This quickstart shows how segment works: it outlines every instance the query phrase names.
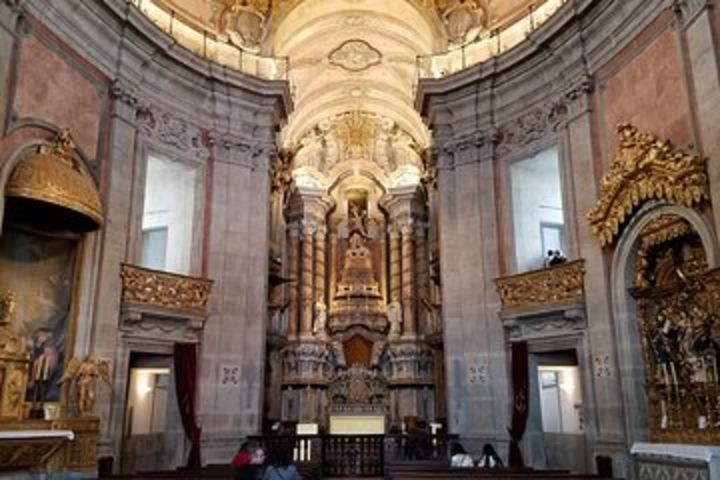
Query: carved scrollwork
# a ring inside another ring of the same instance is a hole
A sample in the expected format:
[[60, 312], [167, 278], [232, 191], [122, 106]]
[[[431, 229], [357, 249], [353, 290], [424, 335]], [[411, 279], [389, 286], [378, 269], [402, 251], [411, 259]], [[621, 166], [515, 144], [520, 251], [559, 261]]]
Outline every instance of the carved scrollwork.
[[587, 215], [593, 231], [603, 247], [613, 243], [625, 221], [640, 204], [653, 199], [661, 200], [690, 207], [694, 207], [709, 199], [709, 190], [705, 159], [675, 149], [669, 141], [662, 141], [650, 134], [642, 133], [633, 125], [625, 124], [618, 127], [618, 147], [608, 173], [602, 179], [600, 196], [595, 206]]
[[208, 279], [198, 278], [153, 270], [123, 263], [121, 271], [122, 285], [122, 301], [129, 304], [138, 304], [170, 309], [206, 313], [207, 305], [213, 281]]
[[510, 309], [542, 306], [584, 299], [584, 260], [577, 260], [566, 264], [496, 279], [496, 286], [499, 294], [503, 309]]

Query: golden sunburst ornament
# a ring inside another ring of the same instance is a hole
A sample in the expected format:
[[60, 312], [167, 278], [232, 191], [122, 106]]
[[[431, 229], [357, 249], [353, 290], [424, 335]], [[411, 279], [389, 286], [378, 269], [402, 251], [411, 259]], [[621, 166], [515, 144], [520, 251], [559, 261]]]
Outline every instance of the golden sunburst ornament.
[[375, 136], [375, 128], [372, 121], [365, 115], [362, 114], [358, 111], [354, 111], [337, 124], [335, 128], [337, 136], [343, 146], [345, 153], [351, 156], [362, 156], [368, 149]]

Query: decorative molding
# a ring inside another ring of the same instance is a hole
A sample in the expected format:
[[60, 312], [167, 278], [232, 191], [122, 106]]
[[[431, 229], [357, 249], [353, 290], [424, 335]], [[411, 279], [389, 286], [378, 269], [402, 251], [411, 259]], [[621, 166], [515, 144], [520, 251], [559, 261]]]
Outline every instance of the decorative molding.
[[593, 371], [596, 378], [614, 378], [613, 371], [610, 355], [606, 353], [607, 354], [598, 354], [593, 356]]
[[474, 359], [476, 360], [469, 361], [466, 366], [467, 367], [466, 374], [467, 383], [471, 385], [481, 385], [486, 384], [489, 380], [489, 375], [487, 363], [484, 362], [480, 359]]
[[[520, 148], [525, 147], [545, 138], [551, 133], [557, 131], [567, 117], [570, 110], [565, 98], [561, 98], [529, 111], [520, 117], [510, 122], [500, 126], [493, 132], [493, 141], [496, 147], [496, 155], [503, 156], [509, 154]], [[575, 95], [579, 96], [582, 89], [577, 91], [573, 90], [569, 91], [567, 95]]]
[[360, 39], [351, 39], [344, 42], [332, 51], [329, 55], [328, 59], [330, 64], [338, 66], [348, 71], [356, 73], [366, 70], [371, 67], [379, 64], [382, 60], [382, 56], [381, 52], [365, 41]]
[[211, 152], [211, 146], [212, 142], [207, 132], [189, 123], [182, 118], [153, 106], [140, 106], [136, 113], [136, 120], [140, 131], [149, 137], [183, 152], [187, 152], [199, 159], [205, 159]]
[[122, 289], [122, 300], [125, 304], [136, 305], [143, 305], [176, 311], [193, 312], [201, 314], [207, 314], [207, 305], [213, 281], [208, 279], [186, 276], [167, 272], [163, 272], [123, 263], [121, 267]]
[[674, 149], [670, 141], [662, 141], [650, 134], [642, 133], [634, 126], [627, 124], [618, 126], [618, 147], [608, 173], [602, 179], [600, 196], [596, 204], [587, 216], [593, 232], [598, 238], [602, 247], [613, 244], [627, 219], [637, 207], [646, 202], [655, 199], [694, 208], [710, 198], [706, 168], [706, 160], [698, 156]]
[[503, 310], [516, 309], [551, 305], [561, 303], [572, 302], [584, 299], [584, 260], [578, 260], [561, 265], [495, 279], [496, 286], [502, 305]]

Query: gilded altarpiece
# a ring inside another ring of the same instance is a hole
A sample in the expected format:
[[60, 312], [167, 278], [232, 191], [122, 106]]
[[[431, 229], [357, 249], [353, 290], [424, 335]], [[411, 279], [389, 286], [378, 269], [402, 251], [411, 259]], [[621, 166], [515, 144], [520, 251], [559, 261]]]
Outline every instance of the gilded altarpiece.
[[653, 441], [712, 444], [720, 443], [720, 318], [717, 313], [720, 308], [720, 269], [707, 270], [705, 253], [698, 237], [686, 222], [674, 216], [664, 216], [650, 223], [643, 231], [640, 248], [636, 261], [636, 285], [632, 292], [636, 299], [646, 377], [646, 388], [648, 400], [650, 437]]

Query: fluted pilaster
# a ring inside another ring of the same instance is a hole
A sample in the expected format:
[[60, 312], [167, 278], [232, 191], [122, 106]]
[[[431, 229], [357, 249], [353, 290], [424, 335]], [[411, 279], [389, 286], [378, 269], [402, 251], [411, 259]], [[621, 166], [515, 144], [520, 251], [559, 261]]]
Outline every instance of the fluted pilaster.
[[300, 295], [301, 301], [300, 324], [300, 333], [301, 337], [307, 337], [312, 336], [313, 312], [314, 275], [313, 270], [314, 240], [315, 226], [311, 224], [304, 224], [302, 228], [302, 246], [301, 269], [301, 288]]
[[403, 317], [403, 336], [415, 336], [417, 333], [417, 319], [415, 313], [415, 272], [413, 232], [412, 224], [408, 221], [401, 228], [402, 272], [402, 295]]
[[294, 337], [298, 334], [299, 318], [299, 296], [298, 287], [300, 278], [299, 265], [300, 237], [300, 226], [297, 224], [291, 224], [288, 228], [288, 252], [289, 274], [290, 279], [288, 301], [289, 299], [288, 312], [288, 323], [287, 330], [289, 339]]

